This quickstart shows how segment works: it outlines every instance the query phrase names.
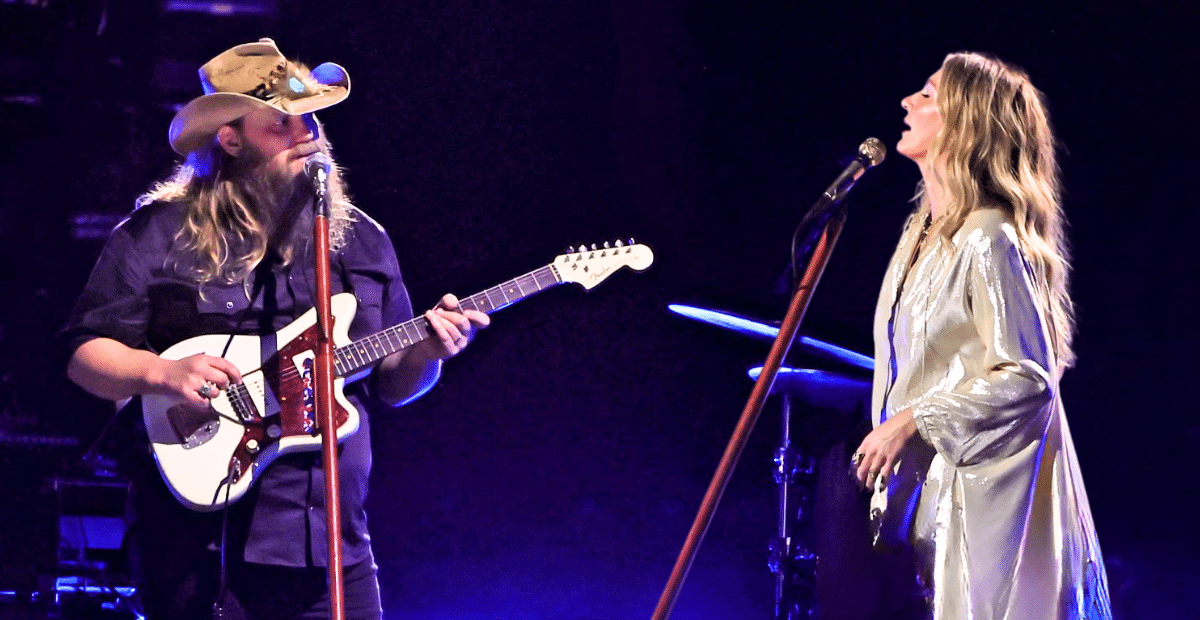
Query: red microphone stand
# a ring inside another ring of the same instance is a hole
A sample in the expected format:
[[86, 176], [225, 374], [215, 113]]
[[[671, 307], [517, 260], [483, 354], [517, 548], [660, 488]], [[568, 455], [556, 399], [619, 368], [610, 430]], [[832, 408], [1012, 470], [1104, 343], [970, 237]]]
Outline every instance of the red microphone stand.
[[809, 303], [843, 227], [846, 217], [845, 208], [839, 208], [834, 213], [818, 240], [811, 259], [793, 296], [788, 310], [767, 357], [707, 491], [675, 565], [652, 616], [652, 620], [666, 620], [674, 606], [683, 582], [711, 522], [718, 504], [764, 405], [783, 361], [789, 350]]
[[334, 387], [333, 320], [331, 307], [329, 223], [330, 211], [327, 189], [327, 183], [331, 162], [323, 157], [324, 161], [313, 162], [317, 169], [313, 175], [314, 189], [314, 218], [313, 225], [315, 284], [315, 304], [317, 312], [317, 339], [314, 364], [315, 371], [314, 392], [316, 416], [322, 437], [322, 460], [325, 476], [325, 504], [327, 525], [328, 573], [331, 620], [344, 620], [344, 581], [342, 568], [341, 525], [337, 429], [333, 404]]
[[814, 229], [821, 229], [805, 271], [801, 278], [780, 328], [707, 491], [666, 585], [652, 616], [652, 620], [665, 620], [671, 611], [700, 544], [712, 520], [714, 513], [768, 396], [784, 359], [789, 351], [812, 296], [848, 216], [842, 198], [866, 169], [880, 163], [887, 152], [878, 139], [870, 138], [860, 145], [858, 155], [816, 202], [799, 225], [802, 230], [811, 223]]

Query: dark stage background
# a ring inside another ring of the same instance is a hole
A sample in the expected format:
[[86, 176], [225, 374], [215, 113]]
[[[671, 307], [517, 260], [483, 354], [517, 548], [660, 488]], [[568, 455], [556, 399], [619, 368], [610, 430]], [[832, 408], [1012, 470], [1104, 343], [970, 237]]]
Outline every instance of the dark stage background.
[[[557, 620], [649, 617], [751, 386], [744, 371], [763, 360], [768, 344], [673, 316], [665, 305], [678, 301], [779, 320], [787, 302], [779, 290], [793, 226], [865, 136], [879, 136], [891, 149], [903, 128], [899, 99], [917, 90], [951, 50], [985, 50], [1023, 66], [1048, 97], [1059, 137], [1075, 261], [1079, 364], [1064, 379], [1064, 395], [1105, 555], [1119, 619], [1195, 618], [1200, 605], [1192, 463], [1200, 442], [1192, 391], [1197, 375], [1195, 190], [1195, 10], [1143, 2], [1137, 9], [985, 9], [961, 3], [922, 3], [920, 8], [876, 8], [864, 3], [611, 1], [378, 3], [231, 2], [225, 17], [187, 12], [188, 3], [1, 2], [0, 244], [7, 301], [0, 310], [3, 467], [2, 589], [19, 588], [46, 565], [54, 508], [45, 478], [72, 471], [111, 410], [67, 385], [51, 344], [109, 229], [147, 185], [171, 170], [166, 128], [176, 105], [198, 94], [194, 69], [230, 45], [271, 35], [289, 58], [346, 65], [354, 82], [350, 99], [322, 115], [358, 203], [389, 229], [417, 308], [431, 306], [444, 291], [469, 294], [549, 262], [570, 245], [633, 237], [653, 247], [657, 261], [647, 273], [619, 273], [590, 294], [564, 286], [503, 311], [425, 398], [374, 423], [376, 455], [369, 510], [388, 617]], [[776, 516], [771, 454], [778, 437], [778, 404], [772, 399], [758, 424], [672, 614], [683, 619], [770, 618], [774, 583], [765, 562]], [[916, 166], [894, 154], [854, 189], [848, 224], [801, 331], [870, 354], [870, 321], [877, 289], [918, 177]], [[795, 434], [822, 422], [800, 417]], [[816, 363], [794, 349], [791, 365]]]

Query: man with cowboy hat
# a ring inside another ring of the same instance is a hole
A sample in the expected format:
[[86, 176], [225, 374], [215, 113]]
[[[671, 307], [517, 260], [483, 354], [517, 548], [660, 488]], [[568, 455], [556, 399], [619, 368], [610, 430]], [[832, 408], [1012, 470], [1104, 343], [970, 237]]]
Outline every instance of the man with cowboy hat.
[[[185, 159], [172, 176], [139, 198], [135, 211], [113, 231], [61, 336], [69, 350], [68, 376], [85, 390], [101, 398], [138, 404], [143, 394], [170, 396], [207, 411], [210, 400], [243, 380], [239, 369], [222, 355], [197, 354], [171, 361], [156, 354], [176, 343], [205, 334], [254, 334], [269, 337], [314, 306], [311, 188], [303, 172], [307, 158], [330, 150], [313, 113], [344, 100], [350, 91], [349, 77], [342, 67], [328, 62], [310, 70], [285, 58], [269, 38], [223, 51], [199, 69], [204, 94], [184, 106], [170, 123], [169, 144]], [[133, 481], [131, 539], [145, 610], [151, 619], [211, 618], [215, 602], [225, 618], [328, 618], [323, 474], [319, 452], [287, 453], [274, 461], [240, 501], [210, 514], [190, 511], [172, 497], [145, 447], [147, 438], [140, 416], [125, 416], [130, 434], [142, 449], [131, 451], [127, 469]], [[371, 461], [368, 412], [410, 401], [428, 390], [439, 377], [441, 361], [459, 353], [489, 320], [483, 313], [461, 310], [449, 294], [424, 315], [435, 336], [382, 359], [367, 379], [348, 385], [344, 393], [360, 414], [359, 431], [342, 442], [340, 452], [342, 535], [346, 618], [381, 618], [380, 599], [363, 504]], [[348, 200], [336, 164], [329, 174], [331, 292], [353, 292], [359, 305], [348, 332], [356, 340], [412, 318], [412, 310], [391, 242], [381, 227]]]

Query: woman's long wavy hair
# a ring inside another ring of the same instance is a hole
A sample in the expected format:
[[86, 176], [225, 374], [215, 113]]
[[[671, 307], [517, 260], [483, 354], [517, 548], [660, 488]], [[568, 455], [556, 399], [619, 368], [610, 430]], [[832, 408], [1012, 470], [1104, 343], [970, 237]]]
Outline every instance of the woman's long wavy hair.
[[[231, 284], [245, 281], [272, 249], [285, 265], [295, 260], [307, 238], [302, 235], [291, 235], [270, 247], [277, 227], [290, 227], [295, 223], [279, 221], [278, 207], [288, 198], [292, 188], [287, 181], [269, 179], [244, 170], [237, 160], [226, 153], [214, 140], [208, 147], [189, 154], [169, 178], [156, 184], [137, 200], [137, 208], [156, 202], [181, 202], [186, 204], [185, 220], [175, 239], [167, 261], [176, 268], [184, 270], [202, 286], [209, 283]], [[332, 215], [329, 224], [331, 252], [336, 252], [343, 246], [349, 224], [353, 221], [353, 205], [348, 196], [340, 168], [335, 163], [330, 174], [328, 190]], [[333, 160], [329, 142], [322, 138], [317, 141], [320, 150]], [[318, 133], [323, 135], [323, 127], [318, 124]]]
[[[1024, 72], [993, 57], [967, 51], [946, 56], [937, 95], [943, 127], [931, 146], [927, 161], [940, 163], [933, 173], [944, 189], [943, 215], [931, 227], [930, 233], [949, 237], [959, 230], [970, 212], [978, 208], [994, 206], [1007, 210], [1013, 219], [1026, 259], [1032, 263], [1036, 284], [1047, 312], [1053, 346], [1061, 368], [1073, 366], [1075, 358], [1071, 345], [1075, 328], [1074, 306], [1069, 293], [1070, 266], [1056, 157], [1056, 143], [1042, 93], [1035, 88]], [[931, 208], [923, 185], [918, 194], [918, 210], [913, 220], [925, 222]]]

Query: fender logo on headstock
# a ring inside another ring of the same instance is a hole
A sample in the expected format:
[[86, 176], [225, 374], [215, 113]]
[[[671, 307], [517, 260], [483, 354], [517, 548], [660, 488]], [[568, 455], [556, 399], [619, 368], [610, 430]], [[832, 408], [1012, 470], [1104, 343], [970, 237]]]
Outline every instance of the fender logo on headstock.
[[[598, 283], [604, 279], [619, 266], [613, 266], [611, 265], [593, 270], [586, 265], [585, 264], [582, 268], [585, 274], [587, 274], [584, 278], [590, 283]], [[572, 269], [578, 269], [579, 265], [572, 265]]]

